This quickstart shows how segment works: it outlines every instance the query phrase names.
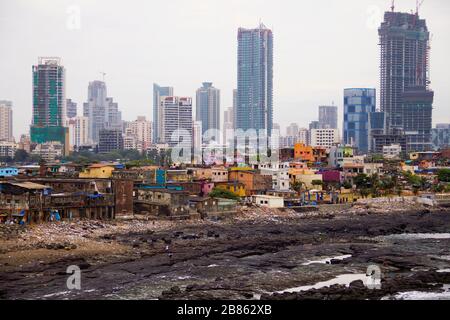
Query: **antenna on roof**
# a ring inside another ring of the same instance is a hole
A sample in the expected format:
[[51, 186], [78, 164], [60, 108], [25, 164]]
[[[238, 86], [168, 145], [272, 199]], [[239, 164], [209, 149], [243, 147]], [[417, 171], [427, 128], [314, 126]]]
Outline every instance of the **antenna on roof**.
[[105, 77], [106, 73], [101, 71], [100, 74], [102, 74], [103, 82], [105, 81]]
[[391, 12], [394, 12], [395, 8], [395, 0], [392, 0], [391, 7]]
[[424, 1], [425, 0], [416, 0], [416, 15], [420, 14], [419, 13], [419, 10], [422, 5]]

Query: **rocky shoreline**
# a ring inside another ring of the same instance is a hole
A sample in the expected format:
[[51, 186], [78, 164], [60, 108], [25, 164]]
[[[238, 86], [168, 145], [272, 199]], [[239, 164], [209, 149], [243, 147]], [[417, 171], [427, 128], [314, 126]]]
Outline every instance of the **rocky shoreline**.
[[[106, 222], [88, 221], [35, 226], [26, 230], [0, 229], [0, 299], [269, 299], [383, 299], [398, 298], [398, 294], [404, 292], [443, 292], [443, 286], [450, 283], [450, 272], [445, 272], [450, 266], [450, 238], [426, 236], [432, 234], [445, 234], [450, 232], [450, 209], [403, 206], [403, 210], [382, 211], [374, 205], [303, 213], [266, 211], [251, 207], [229, 221], [187, 221], [180, 222], [135, 220]], [[361, 280], [296, 292], [282, 292], [290, 288], [310, 286], [347, 274], [365, 274], [368, 265], [378, 265], [382, 271], [381, 289], [369, 290]], [[66, 268], [70, 265], [78, 265], [82, 271], [82, 290], [68, 290]], [[420, 237], [389, 237], [398, 234], [426, 234]]]

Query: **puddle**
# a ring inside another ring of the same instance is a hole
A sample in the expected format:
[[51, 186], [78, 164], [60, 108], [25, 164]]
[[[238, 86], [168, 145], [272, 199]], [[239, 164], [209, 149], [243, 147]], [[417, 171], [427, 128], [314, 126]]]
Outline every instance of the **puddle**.
[[446, 269], [440, 269], [435, 272], [442, 273], [450, 273], [450, 268]]
[[375, 239], [384, 240], [419, 240], [434, 239], [438, 240], [443, 239], [450, 239], [450, 233], [406, 233], [404, 234], [394, 234], [385, 236], [381, 236], [375, 237]]
[[313, 285], [301, 286], [279, 291], [276, 293], [292, 293], [311, 290], [312, 289], [318, 289], [335, 285], [344, 285], [348, 287], [350, 283], [357, 280], [362, 280], [365, 284], [368, 279], [372, 279], [364, 274], [342, 274], [332, 279], [325, 281], [319, 282]]
[[53, 294], [48, 294], [43, 296], [44, 298], [48, 298], [57, 296], [66, 295], [70, 293], [72, 291], [60, 291], [62, 292], [51, 293]]
[[450, 300], [450, 285], [444, 285], [442, 289], [445, 291], [441, 292], [428, 292], [414, 291], [402, 292], [398, 293], [393, 296], [388, 296], [381, 299], [384, 300], [388, 300], [392, 299], [403, 300]]
[[332, 257], [327, 258], [318, 260], [314, 260], [303, 263], [301, 264], [304, 266], [310, 265], [313, 264], [330, 264], [332, 259], [335, 260], [341, 260], [341, 261], [349, 258], [353, 256], [349, 254], [348, 255], [344, 255]]

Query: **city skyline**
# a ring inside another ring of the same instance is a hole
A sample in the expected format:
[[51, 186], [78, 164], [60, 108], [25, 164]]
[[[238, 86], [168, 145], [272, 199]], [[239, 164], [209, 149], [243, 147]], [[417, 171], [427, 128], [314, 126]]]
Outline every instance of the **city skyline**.
[[[334, 14], [338, 17], [349, 19], [341, 26], [336, 26], [331, 40], [326, 31], [331, 25], [326, 21], [317, 31], [305, 33], [303, 29], [311, 19], [283, 22], [278, 12], [270, 13], [271, 3], [263, 8], [254, 8], [251, 1], [241, 4], [235, 1], [215, 5], [203, 4], [203, 11], [187, 10], [187, 4], [176, 2], [166, 5], [157, 2], [157, 6], [165, 9], [176, 8], [175, 14], [198, 18], [198, 22], [192, 22], [187, 29], [192, 33], [221, 13], [232, 18], [230, 22], [221, 21], [214, 29], [219, 39], [217, 49], [209, 51], [202, 45], [200, 51], [168, 54], [166, 50], [170, 44], [149, 28], [145, 28], [150, 39], [139, 45], [140, 34], [131, 40], [125, 37], [133, 23], [129, 22], [131, 12], [119, 4], [111, 5], [112, 19], [124, 8], [123, 30], [117, 34], [117, 41], [122, 39], [125, 47], [133, 40], [134, 45], [144, 50], [152, 42], [159, 44], [149, 57], [144, 57], [148, 52], [128, 52], [129, 59], [123, 59], [120, 48], [106, 56], [105, 50], [99, 48], [109, 38], [106, 31], [113, 31], [120, 26], [112, 26], [110, 18], [100, 17], [96, 25], [92, 24], [91, 16], [100, 8], [101, 1], [91, 5], [84, 1], [79, 1], [80, 17], [80, 28], [72, 30], [66, 25], [69, 15], [66, 11], [73, 4], [63, 1], [50, 7], [50, 1], [38, 1], [29, 7], [22, 2], [0, 4], [0, 34], [10, 48], [0, 65], [11, 81], [0, 84], [1, 99], [13, 101], [15, 115], [22, 113], [29, 114], [32, 106], [29, 69], [38, 56], [60, 56], [67, 71], [66, 95], [79, 105], [77, 113], [81, 114], [80, 106], [85, 102], [85, 89], [89, 81], [102, 78], [101, 72], [105, 72], [108, 86], [121, 107], [124, 119], [131, 120], [142, 114], [152, 120], [152, 86], [153, 82], [172, 85], [180, 96], [194, 96], [199, 82], [212, 81], [222, 92], [221, 112], [232, 104], [232, 91], [236, 86], [236, 32], [239, 27], [254, 28], [259, 19], [274, 29], [276, 45], [274, 49], [274, 121], [285, 127], [294, 120], [303, 128], [316, 117], [317, 107], [337, 100], [340, 130], [342, 127], [342, 90], [346, 87], [368, 87], [379, 88], [379, 52], [377, 31], [384, 12], [389, 10], [390, 1], [360, 1], [349, 6], [340, 6], [337, 1], [320, 1], [316, 4], [306, 3], [300, 5], [307, 11], [319, 10], [324, 17]], [[435, 93], [433, 124], [450, 121], [450, 94], [445, 91], [445, 75], [450, 68], [446, 59], [448, 35], [445, 31], [449, 23], [443, 18], [450, 9], [448, 2], [426, 3], [421, 8], [420, 17], [427, 20], [428, 26], [434, 36], [431, 45], [431, 88]], [[46, 41], [36, 42], [30, 35], [35, 30], [29, 28], [28, 22], [21, 26], [10, 20], [9, 16], [28, 16], [32, 21], [44, 15], [52, 15], [47, 24], [35, 26], [43, 31], [55, 26], [55, 34], [50, 34]], [[290, 38], [298, 35], [304, 37], [306, 45], [294, 55], [289, 55]], [[30, 122], [16, 116], [14, 120], [14, 136], [17, 140], [20, 134], [26, 133]], [[348, 50], [343, 53], [336, 52], [348, 46], [346, 34], [357, 37], [362, 47], [355, 51]], [[415, 7], [414, 1], [396, 3], [396, 11], [408, 12]], [[174, 29], [166, 30], [183, 43], [184, 30]], [[200, 72], [190, 72], [199, 59], [204, 61]], [[195, 34], [188, 42], [193, 46], [200, 46]], [[332, 46], [339, 45], [329, 52], [318, 49]], [[237, 6], [241, 9], [241, 14], [229, 13]], [[100, 26], [101, 31], [92, 36], [87, 35]], [[298, 4], [287, 2], [286, 7], [296, 8]], [[81, 49], [71, 47], [67, 42], [73, 41]], [[316, 55], [320, 63], [311, 60], [312, 53]], [[173, 60], [173, 54], [181, 59], [183, 63]], [[62, 45], [55, 41], [56, 34], [63, 36], [58, 38]], [[136, 85], [127, 85], [131, 77]], [[146, 4], [138, 1], [139, 6], [145, 8]], [[27, 43], [19, 42], [20, 37], [26, 39]], [[185, 59], [190, 59], [192, 63], [186, 64]], [[94, 52], [86, 47], [98, 49]], [[338, 65], [338, 58], [344, 62]], [[177, 76], [181, 69], [183, 76]], [[212, 16], [207, 15], [212, 9]]]

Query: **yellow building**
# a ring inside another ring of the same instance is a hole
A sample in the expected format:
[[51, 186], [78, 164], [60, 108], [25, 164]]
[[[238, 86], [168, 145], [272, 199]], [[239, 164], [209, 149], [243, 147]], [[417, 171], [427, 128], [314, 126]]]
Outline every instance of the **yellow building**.
[[241, 197], [245, 197], [246, 195], [246, 191], [245, 184], [238, 182], [218, 182], [214, 184], [217, 189], [227, 190], [233, 193], [237, 196]]
[[79, 173], [79, 177], [82, 178], [110, 178], [112, 177], [112, 173], [115, 169], [113, 165], [103, 164], [93, 164], [86, 169], [82, 172]]

